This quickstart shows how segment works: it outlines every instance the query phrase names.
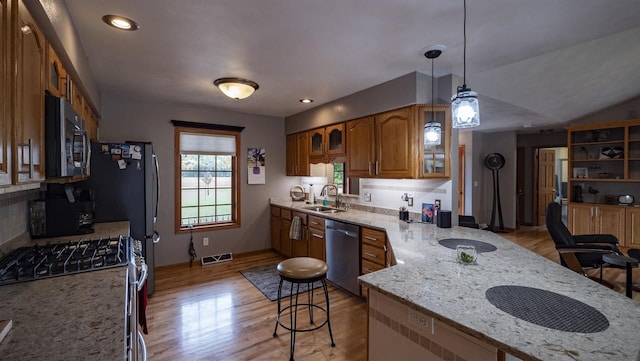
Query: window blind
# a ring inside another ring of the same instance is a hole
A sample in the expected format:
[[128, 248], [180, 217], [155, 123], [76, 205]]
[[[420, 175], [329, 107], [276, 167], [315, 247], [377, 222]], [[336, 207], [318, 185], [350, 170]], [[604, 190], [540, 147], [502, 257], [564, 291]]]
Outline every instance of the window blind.
[[236, 156], [236, 145], [235, 136], [217, 135], [210, 135], [194, 133], [180, 132], [180, 153], [195, 154], [218, 155], [229, 155]]

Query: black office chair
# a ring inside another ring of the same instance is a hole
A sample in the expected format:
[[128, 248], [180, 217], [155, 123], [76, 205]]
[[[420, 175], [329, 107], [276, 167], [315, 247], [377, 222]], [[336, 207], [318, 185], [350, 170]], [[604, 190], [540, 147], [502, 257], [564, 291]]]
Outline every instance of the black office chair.
[[462, 227], [467, 227], [472, 228], [479, 229], [479, 225], [477, 224], [474, 216], [460, 215], [459, 216], [459, 223], [458, 225]]
[[558, 203], [552, 202], [547, 206], [545, 218], [546, 220], [546, 225], [559, 253], [562, 265], [586, 276], [584, 269], [591, 268], [600, 268], [600, 280], [602, 283], [602, 267], [609, 267], [620, 268], [620, 267], [604, 263], [602, 259], [602, 254], [607, 253], [612, 253], [621, 254], [618, 245], [618, 240], [615, 236], [608, 234], [598, 234], [572, 235], [562, 221], [561, 214], [561, 207]]

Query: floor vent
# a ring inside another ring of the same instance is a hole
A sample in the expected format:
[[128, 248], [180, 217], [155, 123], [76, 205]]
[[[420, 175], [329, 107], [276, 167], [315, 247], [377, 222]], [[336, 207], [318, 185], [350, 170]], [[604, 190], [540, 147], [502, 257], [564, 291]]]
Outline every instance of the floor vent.
[[230, 253], [226, 253], [210, 256], [202, 257], [201, 260], [202, 266], [203, 266], [224, 262], [229, 261], [233, 259], [232, 254], [232, 253], [228, 252]]

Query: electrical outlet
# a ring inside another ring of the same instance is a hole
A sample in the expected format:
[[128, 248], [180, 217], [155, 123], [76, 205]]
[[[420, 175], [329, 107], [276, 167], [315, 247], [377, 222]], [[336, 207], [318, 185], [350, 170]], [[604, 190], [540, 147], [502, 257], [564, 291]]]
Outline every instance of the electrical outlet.
[[431, 323], [432, 323], [430, 318], [416, 312], [410, 310], [409, 313], [409, 323], [416, 326], [421, 329], [425, 330], [426, 331], [431, 331], [432, 326]]
[[368, 192], [364, 194], [364, 201], [367, 202], [371, 202], [371, 193], [368, 193]]
[[208, 237], [204, 237], [203, 240], [203, 244], [204, 246], [208, 246], [209, 244], [209, 239]]

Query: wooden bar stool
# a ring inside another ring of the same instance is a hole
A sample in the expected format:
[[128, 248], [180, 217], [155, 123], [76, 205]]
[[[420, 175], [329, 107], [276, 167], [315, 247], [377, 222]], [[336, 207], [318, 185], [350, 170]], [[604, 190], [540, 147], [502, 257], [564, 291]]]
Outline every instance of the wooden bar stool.
[[[297, 332], [308, 332], [316, 330], [327, 324], [332, 347], [335, 347], [330, 322], [330, 313], [328, 287], [326, 281], [326, 275], [328, 268], [326, 263], [318, 259], [307, 257], [294, 257], [281, 262], [276, 266], [280, 276], [280, 281], [278, 291], [277, 310], [277, 318], [273, 336], [277, 338], [277, 329], [279, 325], [285, 329], [290, 331], [290, 361], [294, 360], [295, 339]], [[325, 297], [325, 308], [313, 303], [313, 282], [321, 281]], [[297, 319], [298, 307], [308, 307], [310, 323], [314, 327], [306, 328], [299, 328], [297, 324]], [[282, 287], [285, 280], [291, 283], [289, 299], [289, 306], [283, 308], [281, 302]], [[313, 308], [318, 309], [326, 314], [326, 320], [319, 325], [315, 325], [313, 318]], [[299, 294], [300, 284], [307, 284], [307, 290], [308, 302], [304, 303], [299, 303]], [[281, 315], [288, 310], [289, 312], [289, 324], [287, 325], [282, 322]], [[294, 285], [296, 286], [295, 297], [294, 303]]]

